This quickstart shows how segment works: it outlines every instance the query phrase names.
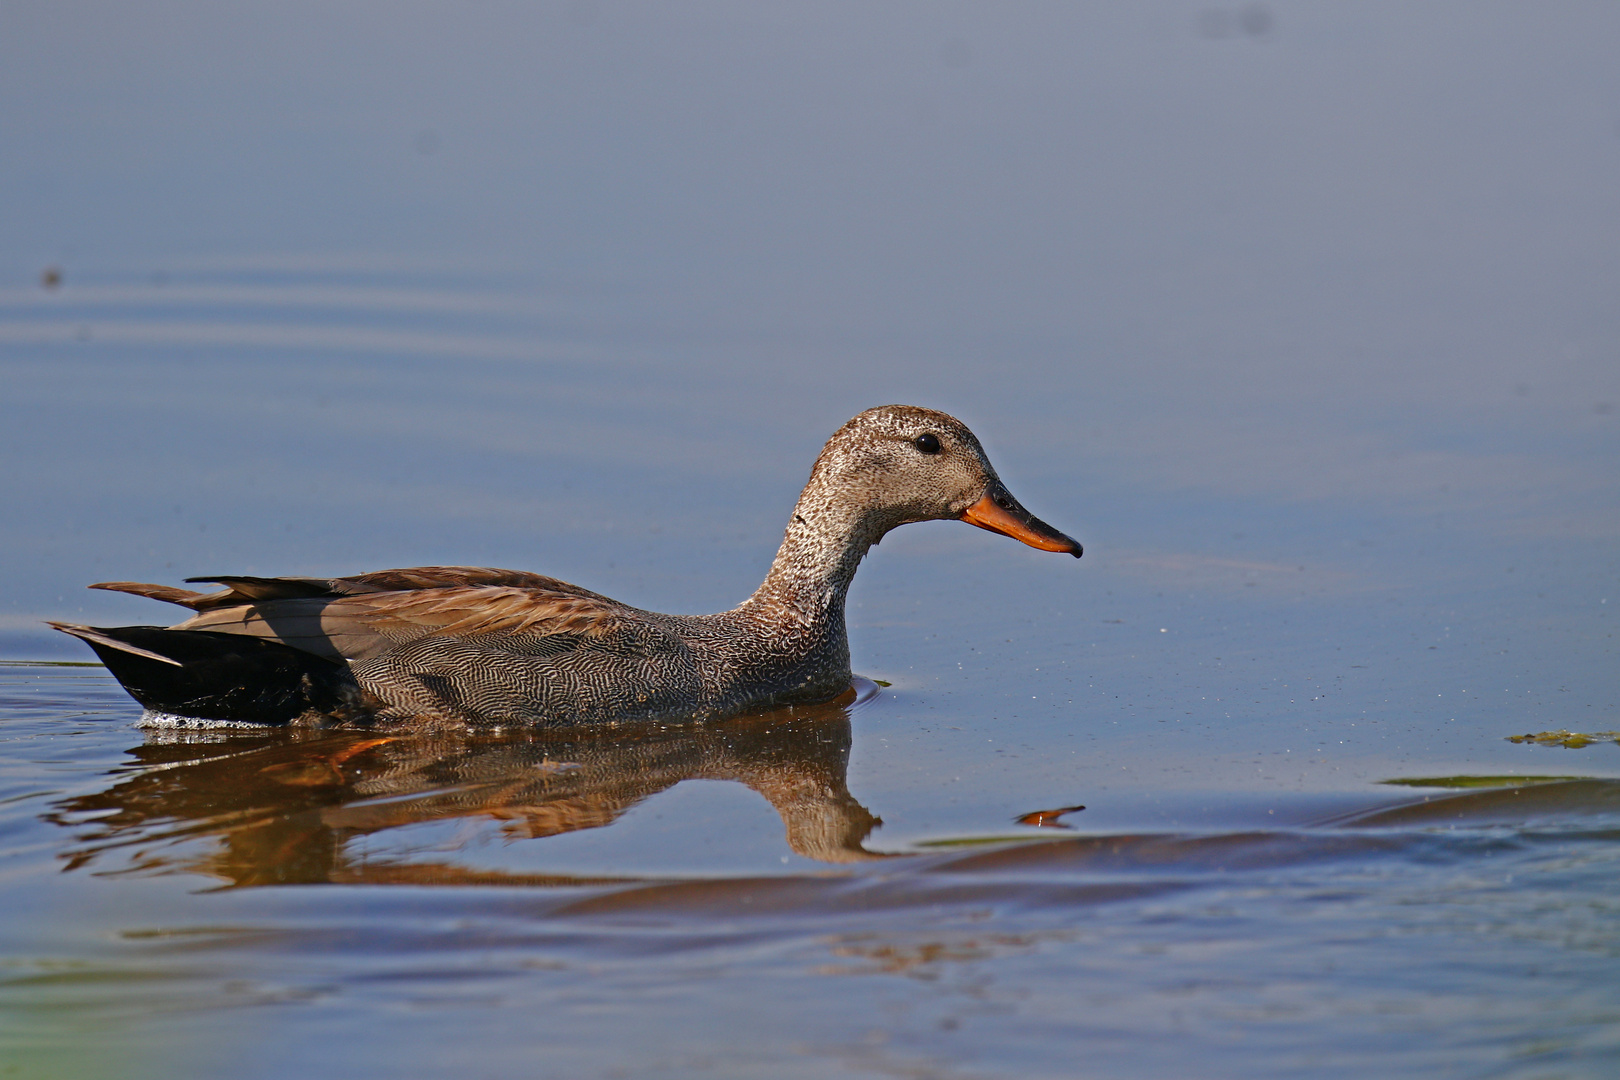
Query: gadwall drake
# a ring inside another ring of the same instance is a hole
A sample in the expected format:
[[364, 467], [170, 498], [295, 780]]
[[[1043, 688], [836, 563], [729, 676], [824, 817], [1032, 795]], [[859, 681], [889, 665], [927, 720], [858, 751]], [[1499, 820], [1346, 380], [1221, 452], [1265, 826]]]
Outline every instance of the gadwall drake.
[[534, 573], [474, 567], [418, 567], [329, 579], [234, 576], [187, 579], [226, 586], [210, 593], [126, 581], [90, 585], [179, 604], [197, 613], [175, 626], [96, 627], [51, 623], [88, 643], [134, 698], [149, 710], [208, 720], [321, 723], [329, 720], [433, 718], [478, 723], [565, 725], [718, 718], [757, 708], [829, 701], [852, 685], [844, 602], [858, 563], [888, 531], [904, 523], [952, 518], [1013, 537], [1036, 548], [1081, 556], [1082, 545], [1030, 515], [1006, 490], [971, 430], [948, 414], [916, 407], [887, 406], [864, 411], [840, 428], [822, 448], [768, 575], [752, 596], [730, 612], [680, 617], [636, 609], [570, 584]]

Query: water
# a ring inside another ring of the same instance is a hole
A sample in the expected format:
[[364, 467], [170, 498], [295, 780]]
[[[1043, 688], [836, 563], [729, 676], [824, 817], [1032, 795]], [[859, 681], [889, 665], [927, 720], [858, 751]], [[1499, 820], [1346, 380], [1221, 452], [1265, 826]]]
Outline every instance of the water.
[[[0, 1058], [14, 1075], [1097, 1076], [1612, 1076], [1620, 1056], [1615, 880], [1620, 744], [1510, 743], [1527, 732], [1620, 730], [1620, 439], [1620, 138], [1613, 7], [1299, 6], [748, 8], [572, 4], [461, 12], [357, 5], [335, 11], [89, 8], [4, 15], [0, 246], [0, 551]], [[972, 425], [1017, 497], [1087, 547], [1078, 563], [951, 523], [905, 526], [866, 560], [850, 608], [858, 700], [683, 732], [289, 733], [151, 728], [78, 644], [40, 629], [44, 617], [111, 625], [159, 620], [159, 605], [81, 586], [212, 573], [329, 574], [445, 562], [541, 570], [640, 606], [683, 613], [731, 607], [759, 583], [820, 441], [858, 409], [891, 400], [948, 409]], [[1030, 812], [1084, 804], [1053, 829], [1015, 824]]]

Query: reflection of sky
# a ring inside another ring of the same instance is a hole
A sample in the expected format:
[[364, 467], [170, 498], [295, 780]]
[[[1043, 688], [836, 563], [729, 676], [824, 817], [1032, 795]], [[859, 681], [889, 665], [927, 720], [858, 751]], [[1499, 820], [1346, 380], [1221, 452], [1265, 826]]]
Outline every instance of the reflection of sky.
[[[1502, 626], [1560, 620], [1601, 641], [1594, 604], [1613, 577], [1620, 389], [1620, 10], [1611, 5], [992, 5], [636, 6], [609, 3], [428, 8], [360, 4], [246, 11], [202, 5], [14, 7], [0, 18], [0, 364], [4, 365], [0, 542], [9, 556], [0, 631], [18, 631], [43, 615], [138, 619], [133, 602], [78, 591], [84, 580], [231, 571], [314, 572], [445, 561], [536, 567], [650, 606], [691, 611], [733, 603], [756, 582], [819, 441], [857, 408], [892, 400], [946, 407], [973, 423], [1025, 504], [1088, 543], [1081, 570], [1067, 573], [943, 526], [919, 527], [884, 545], [856, 594], [898, 603], [979, 550], [985, 582], [1071, 610], [1092, 610], [1110, 586], [1254, 597], [1302, 562], [1320, 595], [1361, 596], [1404, 587], [1478, 596]], [[1508, 564], [1543, 575], [1535, 589], [1487, 604]], [[1596, 672], [1604, 658], [1543, 645], [1552, 662]]]
[[444, 260], [458, 276], [519, 268], [547, 282], [635, 292], [614, 317], [715, 332], [916, 341], [1036, 353], [1092, 366], [1221, 371], [1293, 398], [1303, 387], [1365, 393], [1369, 379], [1430, 400], [1491, 401], [1514, 386], [1611, 370], [1620, 153], [1611, 55], [1620, 24], [1612, 5], [1280, 8], [1267, 20], [1212, 17], [1221, 7], [819, 5], [787, 12], [742, 5], [418, 9], [366, 4], [253, 13], [177, 4], [134, 9], [115, 5], [12, 11], [1, 48], [7, 213], [0, 236], [13, 281], [31, 281], [44, 263], [157, 271], [235, 254], [234, 266], [309, 251], [286, 265], [395, 268], [388, 255]]
[[248, 13], [187, 5], [13, 11], [4, 43], [6, 250], [29, 271], [42, 261], [167, 260], [225, 252], [300, 251], [448, 255], [573, 281], [641, 285], [698, 329], [1001, 334], [1143, 351], [1433, 348], [1470, 324], [1469, 346], [1493, 340], [1503, 323], [1556, 335], [1555, 354], [1602, 347], [1613, 282], [1619, 145], [1611, 57], [1620, 15], [1599, 3], [1532, 10], [1473, 6], [1281, 8], [1263, 34], [1207, 35], [1196, 7], [837, 5], [760, 12], [755, 5], [601, 5], [590, 19], [569, 19], [567, 5], [452, 10], [364, 4]]

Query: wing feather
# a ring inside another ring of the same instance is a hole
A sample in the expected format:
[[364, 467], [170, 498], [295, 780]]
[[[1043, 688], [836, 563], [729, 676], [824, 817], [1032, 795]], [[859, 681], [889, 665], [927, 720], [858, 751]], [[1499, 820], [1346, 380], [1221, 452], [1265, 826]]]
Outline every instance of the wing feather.
[[377, 591], [398, 592], [461, 586], [500, 586], [540, 590], [563, 595], [581, 597], [612, 603], [608, 598], [564, 581], [535, 573], [483, 567], [445, 566], [429, 566], [404, 569], [378, 571], [335, 580], [332, 585], [354, 586], [356, 591]]
[[266, 577], [239, 575], [195, 577], [186, 579], [188, 583], [207, 583], [227, 586], [222, 592], [204, 594], [161, 586], [130, 583], [105, 583], [91, 587], [130, 592], [205, 610], [270, 601], [350, 596], [381, 593], [401, 593], [459, 587], [509, 587], [534, 590], [613, 603], [608, 598], [557, 579], [534, 573], [482, 567], [432, 566], [389, 570], [336, 578], [294, 577]]
[[622, 606], [602, 598], [560, 593], [542, 588], [476, 585], [420, 588], [409, 591], [359, 593], [354, 595], [293, 597], [220, 606], [204, 610], [175, 629], [206, 630], [269, 638], [330, 659], [365, 660], [385, 653], [396, 646], [427, 636], [544, 635], [605, 636], [621, 621]]

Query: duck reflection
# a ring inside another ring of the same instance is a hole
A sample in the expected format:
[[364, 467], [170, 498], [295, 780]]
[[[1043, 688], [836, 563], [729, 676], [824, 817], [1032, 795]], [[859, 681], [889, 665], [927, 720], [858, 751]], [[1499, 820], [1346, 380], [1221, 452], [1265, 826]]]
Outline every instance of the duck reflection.
[[[687, 779], [738, 781], [763, 796], [779, 813], [792, 851], [831, 864], [875, 858], [861, 843], [880, 821], [850, 795], [846, 783], [855, 690], [826, 705], [786, 708], [699, 726], [563, 732], [474, 728], [278, 730], [264, 732], [159, 730], [130, 752], [135, 761], [109, 789], [56, 803], [50, 819], [79, 831], [81, 843], [68, 853], [69, 870], [121, 856], [135, 872], [189, 871], [209, 873], [237, 886], [287, 883], [516, 884], [584, 883], [583, 879], [477, 871], [447, 863], [367, 859], [346, 852], [351, 839], [408, 825], [459, 818], [495, 819], [510, 839], [535, 839], [610, 825], [634, 805]], [[199, 857], [194, 841], [212, 839], [209, 852]]]

